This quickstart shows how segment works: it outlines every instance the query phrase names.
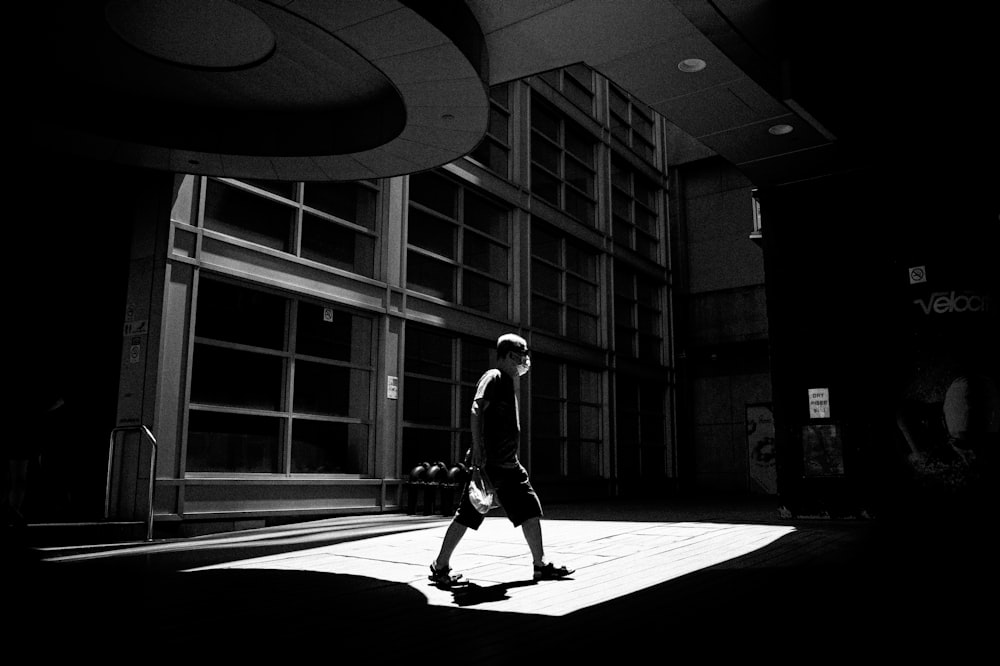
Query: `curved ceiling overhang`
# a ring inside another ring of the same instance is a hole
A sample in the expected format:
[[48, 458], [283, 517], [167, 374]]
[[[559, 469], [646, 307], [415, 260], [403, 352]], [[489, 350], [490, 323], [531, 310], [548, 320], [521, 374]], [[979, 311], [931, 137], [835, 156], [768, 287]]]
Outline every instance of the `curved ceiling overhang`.
[[23, 98], [30, 111], [33, 139], [59, 149], [121, 164], [213, 176], [286, 180], [353, 180], [411, 173], [448, 163], [470, 152], [485, 135], [489, 109], [486, 54], [482, 32], [463, 1], [412, 2], [391, 0], [339, 2], [319, 0], [77, 0], [35, 17], [44, 37], [36, 41], [31, 87]]

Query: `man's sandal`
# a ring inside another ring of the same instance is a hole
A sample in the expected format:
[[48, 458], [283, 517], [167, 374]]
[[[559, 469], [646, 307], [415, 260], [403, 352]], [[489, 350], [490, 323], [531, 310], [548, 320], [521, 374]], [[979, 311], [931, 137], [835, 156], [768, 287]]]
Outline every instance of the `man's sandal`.
[[563, 578], [572, 574], [575, 570], [571, 570], [564, 566], [557, 567], [551, 563], [546, 563], [545, 565], [539, 566], [534, 566], [534, 581], [545, 580], [554, 580]]
[[450, 568], [444, 568], [438, 569], [435, 565], [435, 563], [431, 563], [430, 568], [431, 573], [428, 578], [436, 585], [440, 587], [448, 587], [460, 584], [461, 574], [457, 574], [453, 575]]

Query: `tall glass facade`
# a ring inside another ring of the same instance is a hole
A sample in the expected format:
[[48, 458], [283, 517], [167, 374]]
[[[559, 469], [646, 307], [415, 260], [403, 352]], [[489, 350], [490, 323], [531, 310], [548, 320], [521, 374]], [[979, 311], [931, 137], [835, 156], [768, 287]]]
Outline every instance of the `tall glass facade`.
[[[585, 66], [577, 66], [493, 88], [487, 135], [469, 157], [435, 169], [390, 179], [347, 183], [256, 181], [184, 176], [171, 227], [170, 273], [163, 324], [179, 354], [170, 357], [160, 385], [183, 407], [175, 433], [166, 434], [169, 461], [159, 463], [164, 485], [186, 489], [159, 500], [158, 513], [223, 515], [235, 511], [287, 514], [336, 510], [393, 510], [409, 470], [422, 462], [459, 462], [470, 445], [469, 410], [477, 379], [493, 364], [495, 339], [506, 331], [524, 335], [535, 352], [533, 370], [520, 383], [523, 461], [547, 493], [572, 495], [578, 487], [616, 495], [652, 478], [669, 482], [675, 473], [672, 351], [666, 174], [657, 117]], [[250, 503], [242, 484], [265, 489]]]

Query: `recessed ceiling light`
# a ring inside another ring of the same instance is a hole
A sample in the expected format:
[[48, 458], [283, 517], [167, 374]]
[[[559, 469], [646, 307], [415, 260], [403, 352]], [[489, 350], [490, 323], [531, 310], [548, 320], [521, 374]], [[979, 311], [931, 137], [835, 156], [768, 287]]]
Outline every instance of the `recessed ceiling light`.
[[787, 124], [778, 124], [771, 126], [767, 131], [773, 135], [784, 135], [792, 132], [794, 129], [791, 125]]
[[689, 73], [701, 71], [706, 68], [707, 64], [704, 60], [697, 58], [689, 58], [681, 61], [677, 66], [680, 71]]

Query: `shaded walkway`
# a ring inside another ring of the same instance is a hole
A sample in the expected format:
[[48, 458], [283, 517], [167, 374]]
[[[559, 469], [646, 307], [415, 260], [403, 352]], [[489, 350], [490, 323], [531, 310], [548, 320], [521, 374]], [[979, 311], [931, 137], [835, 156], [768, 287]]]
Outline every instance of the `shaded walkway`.
[[[760, 508], [604, 503], [550, 508], [546, 529], [547, 550], [553, 558], [581, 565], [571, 580], [530, 583], [530, 566], [520, 533], [499, 517], [456, 551], [453, 566], [471, 576], [474, 585], [454, 593], [436, 589], [425, 581], [427, 561], [448, 521], [396, 516], [374, 520], [342, 519], [293, 526], [309, 539], [293, 539], [287, 527], [262, 531], [229, 550], [199, 548], [207, 539], [191, 539], [153, 553], [57, 561], [9, 555], [4, 581], [30, 594], [25, 614], [7, 625], [41, 656], [62, 653], [126, 661], [141, 654], [183, 655], [185, 661], [272, 655], [284, 662], [307, 657], [335, 660], [362, 650], [366, 663], [432, 662], [480, 656], [475, 663], [497, 663], [544, 652], [563, 659], [630, 658], [762, 659], [789, 663], [807, 658], [945, 656], [955, 664], [978, 653], [992, 629], [993, 612], [979, 609], [996, 592], [992, 558], [971, 526], [881, 524], [873, 521], [792, 521]], [[734, 545], [720, 535], [749, 534], [764, 528], [778, 528], [777, 537], [749, 551], [721, 558], [719, 548]], [[683, 529], [716, 536], [714, 541], [702, 539], [700, 550], [705, 565], [656, 582], [665, 567], [696, 556], [699, 540], [670, 536]], [[528, 598], [569, 609], [563, 615], [533, 613]], [[644, 573], [631, 564], [643, 561], [659, 563]], [[269, 553], [254, 547], [270, 540]], [[287, 542], [277, 549], [276, 532]], [[600, 596], [582, 603], [581, 594]]]

